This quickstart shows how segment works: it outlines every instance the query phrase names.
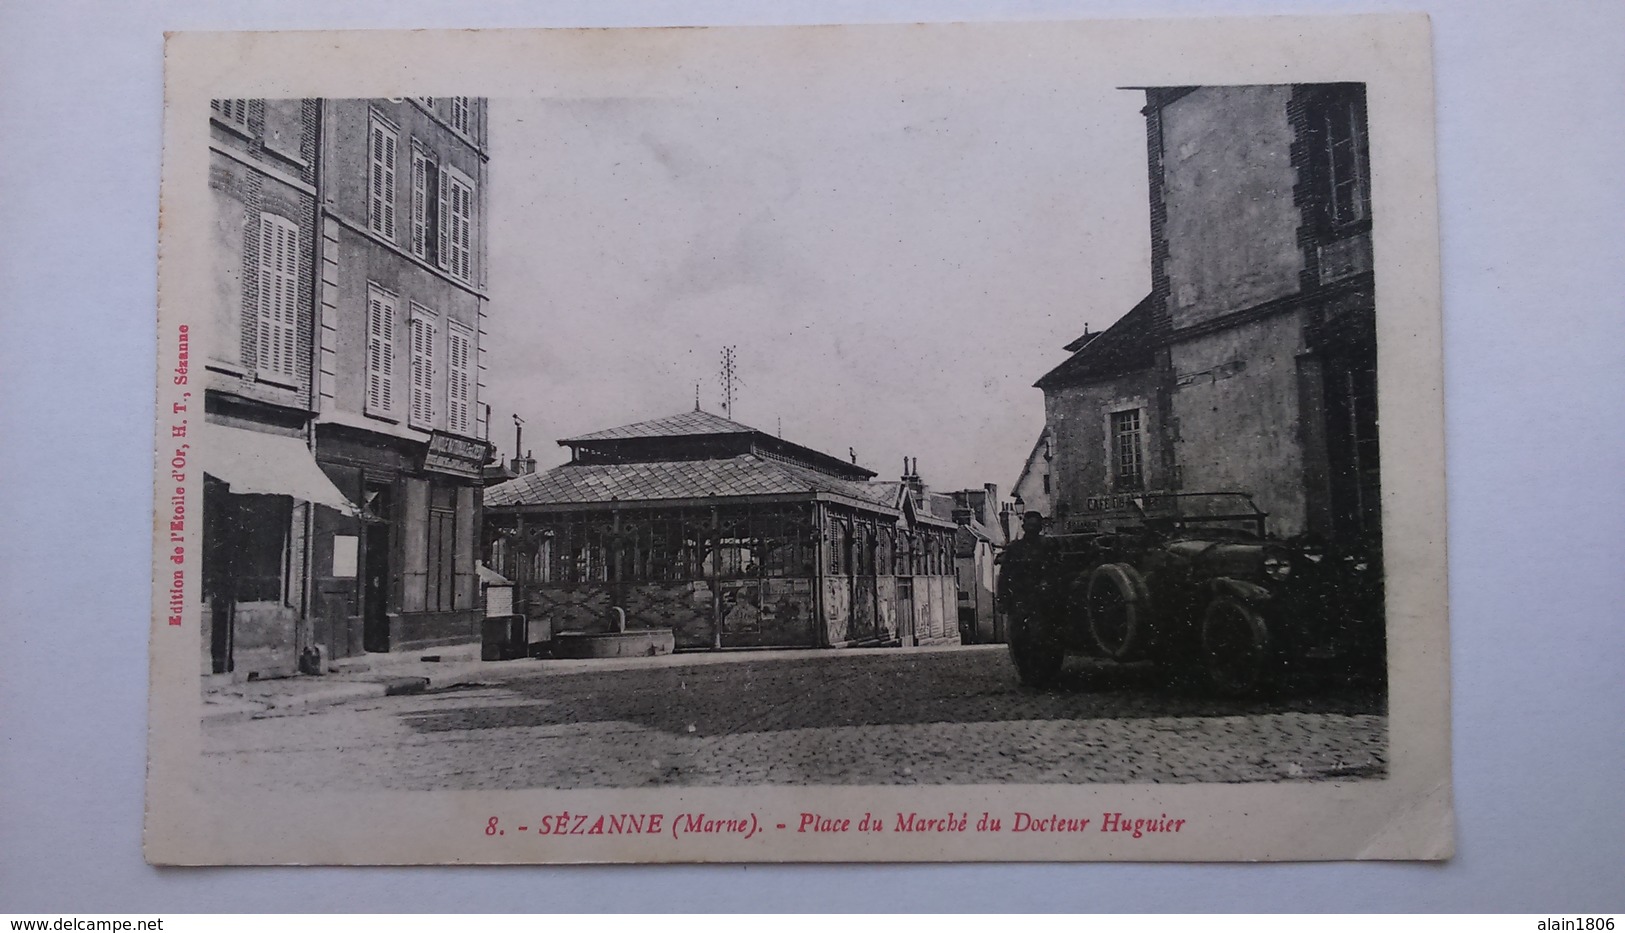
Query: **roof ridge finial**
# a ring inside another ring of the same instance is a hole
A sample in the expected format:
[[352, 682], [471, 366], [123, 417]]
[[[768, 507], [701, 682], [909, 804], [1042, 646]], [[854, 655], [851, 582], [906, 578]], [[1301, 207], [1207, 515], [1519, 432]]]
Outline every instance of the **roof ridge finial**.
[[695, 404], [694, 411], [698, 412], [701, 411], [700, 398], [700, 382], [695, 382]]

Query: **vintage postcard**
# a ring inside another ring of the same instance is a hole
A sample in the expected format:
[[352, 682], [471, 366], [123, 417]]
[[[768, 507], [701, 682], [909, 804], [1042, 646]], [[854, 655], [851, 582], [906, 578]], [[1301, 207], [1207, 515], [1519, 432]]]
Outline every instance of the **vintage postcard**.
[[788, 861], [1443, 859], [1452, 853], [1440, 319], [1430, 36], [1425, 16], [467, 32], [174, 34], [168, 37], [161, 227], [154, 603], [146, 856], [158, 864]]

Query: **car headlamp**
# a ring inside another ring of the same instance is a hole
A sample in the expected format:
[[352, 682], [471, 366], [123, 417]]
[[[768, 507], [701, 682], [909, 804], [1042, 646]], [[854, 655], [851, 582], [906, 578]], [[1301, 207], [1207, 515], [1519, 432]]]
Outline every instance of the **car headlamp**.
[[1263, 570], [1266, 577], [1275, 581], [1283, 581], [1291, 575], [1292, 569], [1290, 562], [1284, 557], [1279, 555], [1267, 555], [1263, 563]]

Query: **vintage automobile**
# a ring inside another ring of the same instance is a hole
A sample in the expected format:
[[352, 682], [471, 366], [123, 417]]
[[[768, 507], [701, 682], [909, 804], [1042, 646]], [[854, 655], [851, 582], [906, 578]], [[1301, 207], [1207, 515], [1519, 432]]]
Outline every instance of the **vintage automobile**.
[[1266, 515], [1245, 492], [1212, 492], [1116, 497], [1111, 508], [1058, 533], [1027, 537], [1007, 550], [1000, 561], [999, 601], [1006, 618], [1010, 654], [1022, 682], [1042, 688], [1055, 684], [1067, 654], [1082, 654], [1117, 663], [1150, 662], [1172, 675], [1193, 680], [1224, 696], [1263, 694], [1318, 671], [1345, 683], [1382, 677], [1385, 657], [1381, 556], [1370, 546], [1336, 547], [1307, 538], [1279, 540], [1267, 534]]

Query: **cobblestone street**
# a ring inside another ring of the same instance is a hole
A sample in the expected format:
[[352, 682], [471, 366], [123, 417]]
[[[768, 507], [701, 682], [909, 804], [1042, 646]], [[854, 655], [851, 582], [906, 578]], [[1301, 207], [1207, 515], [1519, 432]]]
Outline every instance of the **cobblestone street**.
[[1386, 771], [1386, 720], [1380, 695], [1347, 692], [1261, 701], [1219, 701], [1162, 687], [1147, 672], [1074, 668], [1062, 688], [1045, 694], [1021, 688], [1002, 646], [940, 650], [830, 651], [770, 658], [746, 654], [668, 658], [659, 666], [502, 676], [498, 667], [485, 683], [411, 696], [383, 697], [307, 711], [216, 719], [205, 723], [204, 781], [284, 789], [492, 789], [771, 784], [894, 784], [1236, 782], [1382, 777]]

